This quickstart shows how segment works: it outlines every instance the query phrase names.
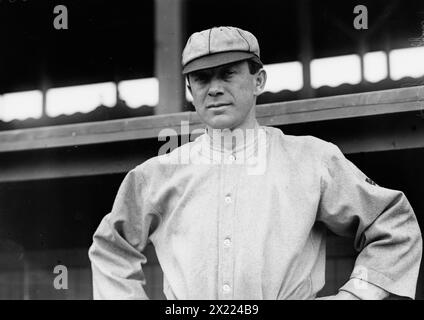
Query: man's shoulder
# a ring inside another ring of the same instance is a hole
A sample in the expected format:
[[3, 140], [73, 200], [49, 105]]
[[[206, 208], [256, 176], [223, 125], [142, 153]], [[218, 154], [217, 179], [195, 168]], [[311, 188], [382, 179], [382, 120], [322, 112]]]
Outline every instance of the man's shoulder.
[[323, 156], [327, 156], [338, 152], [338, 147], [334, 144], [317, 137], [310, 135], [292, 135], [283, 133], [282, 129], [271, 127], [266, 127], [272, 136], [276, 137], [278, 143], [281, 147], [287, 151], [300, 152], [304, 154], [313, 154]]

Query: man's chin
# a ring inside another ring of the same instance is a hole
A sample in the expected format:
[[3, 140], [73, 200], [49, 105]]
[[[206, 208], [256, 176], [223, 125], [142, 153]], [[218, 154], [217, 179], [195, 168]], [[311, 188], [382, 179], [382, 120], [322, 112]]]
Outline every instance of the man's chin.
[[222, 121], [218, 122], [214, 122], [209, 124], [209, 128], [210, 127], [213, 129], [218, 129], [222, 130], [226, 129], [230, 129], [230, 130], [234, 128], [235, 127], [235, 123], [234, 122], [226, 121], [228, 122]]
[[227, 129], [231, 129], [235, 127], [236, 125], [236, 123], [230, 119], [229, 119], [225, 116], [215, 116], [213, 120], [212, 118], [211, 121], [206, 121], [207, 125], [213, 129], [222, 129], [220, 130]]

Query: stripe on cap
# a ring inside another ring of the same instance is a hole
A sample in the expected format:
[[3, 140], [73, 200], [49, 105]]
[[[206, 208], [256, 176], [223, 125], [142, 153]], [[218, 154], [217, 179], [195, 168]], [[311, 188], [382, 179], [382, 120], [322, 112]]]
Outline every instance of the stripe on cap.
[[214, 28], [211, 28], [209, 33], [208, 46], [208, 51], [209, 53], [207, 54], [211, 54], [211, 49], [210, 51], [211, 45], [211, 37], [212, 29]]
[[238, 28], [235, 28], [243, 39], [245, 40], [248, 45], [248, 51], [250, 52], [251, 51], [249, 42], [247, 40], [242, 34]]

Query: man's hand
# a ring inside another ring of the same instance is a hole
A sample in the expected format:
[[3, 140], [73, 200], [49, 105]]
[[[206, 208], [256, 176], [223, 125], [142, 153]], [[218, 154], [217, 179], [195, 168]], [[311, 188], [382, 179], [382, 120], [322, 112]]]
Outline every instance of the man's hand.
[[328, 296], [317, 298], [314, 300], [360, 300], [359, 298], [349, 292], [341, 290], [336, 295]]

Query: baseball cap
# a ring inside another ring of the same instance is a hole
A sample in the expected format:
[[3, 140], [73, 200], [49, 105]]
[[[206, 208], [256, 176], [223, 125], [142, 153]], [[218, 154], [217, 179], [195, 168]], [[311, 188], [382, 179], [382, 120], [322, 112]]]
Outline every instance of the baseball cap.
[[236, 27], [224, 26], [222, 27], [216, 27], [198, 32], [192, 34], [188, 40], [182, 54], [183, 75], [184, 74], [203, 69], [211, 68], [230, 63], [249, 59], [253, 59], [261, 65], [263, 65], [260, 59], [260, 51], [258, 42], [255, 36], [249, 32]]

